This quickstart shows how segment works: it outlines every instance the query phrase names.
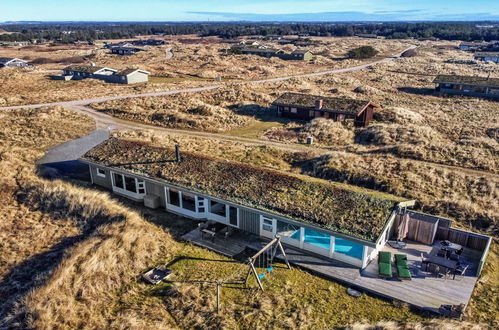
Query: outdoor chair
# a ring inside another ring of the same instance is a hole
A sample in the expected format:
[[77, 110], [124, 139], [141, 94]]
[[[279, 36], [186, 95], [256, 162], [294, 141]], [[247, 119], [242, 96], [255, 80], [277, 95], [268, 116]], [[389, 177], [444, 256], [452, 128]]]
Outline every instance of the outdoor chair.
[[380, 251], [378, 257], [378, 273], [379, 277], [384, 278], [391, 278], [393, 274], [392, 267], [392, 256], [391, 252]]
[[430, 263], [428, 266], [428, 271], [430, 271], [430, 272], [435, 274], [435, 275], [437, 278], [440, 271], [440, 267], [438, 265], [432, 264]]
[[449, 259], [455, 261], [459, 261], [460, 256], [456, 253], [451, 253], [449, 257]]
[[447, 256], [447, 251], [443, 249], [441, 249], [437, 252], [437, 256], [440, 257], [446, 258]]
[[421, 253], [421, 258], [422, 268], [424, 265], [425, 269], [426, 270], [427, 270], [429, 262], [429, 259], [422, 254], [424, 253]]

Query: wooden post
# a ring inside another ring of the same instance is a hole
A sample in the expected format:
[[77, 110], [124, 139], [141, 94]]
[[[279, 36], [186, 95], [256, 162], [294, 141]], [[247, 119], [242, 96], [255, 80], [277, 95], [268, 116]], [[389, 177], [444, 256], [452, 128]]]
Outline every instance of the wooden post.
[[287, 258], [286, 254], [282, 245], [281, 246], [280, 238], [279, 236], [275, 237], [277, 238], [277, 243], [281, 252], [282, 253], [286, 264], [289, 270], [290, 268], [291, 270], [291, 267]]
[[262, 284], [260, 280], [257, 272], [253, 264], [253, 260], [251, 260], [250, 265], [252, 271], [255, 276], [256, 279], [259, 286], [262, 291], [264, 291], [263, 285]]
[[220, 305], [221, 287], [221, 282], [218, 281], [216, 285], [216, 303], [217, 313], [221, 312], [220, 311]]

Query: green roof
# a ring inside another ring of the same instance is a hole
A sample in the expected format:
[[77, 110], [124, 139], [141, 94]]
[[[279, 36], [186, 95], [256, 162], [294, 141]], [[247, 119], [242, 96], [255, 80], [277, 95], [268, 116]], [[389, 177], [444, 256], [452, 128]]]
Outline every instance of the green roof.
[[312, 224], [327, 229], [370, 241], [375, 241], [380, 234], [393, 209], [402, 199], [394, 196], [344, 184], [257, 167], [246, 164], [217, 159], [207, 156], [192, 153], [182, 152], [182, 161], [176, 164], [174, 150], [155, 146], [140, 142], [111, 138], [84, 154], [83, 159], [104, 166], [129, 171], [153, 179], [166, 182], [179, 187], [245, 206], [252, 207], [298, 221]]
[[362, 111], [371, 102], [366, 100], [360, 100], [344, 97], [329, 97], [292, 92], [288, 92], [279, 96], [272, 104], [276, 106], [293, 106], [297, 107], [315, 109], [317, 100], [322, 100], [323, 104], [321, 110], [326, 111], [350, 113], [356, 115]]

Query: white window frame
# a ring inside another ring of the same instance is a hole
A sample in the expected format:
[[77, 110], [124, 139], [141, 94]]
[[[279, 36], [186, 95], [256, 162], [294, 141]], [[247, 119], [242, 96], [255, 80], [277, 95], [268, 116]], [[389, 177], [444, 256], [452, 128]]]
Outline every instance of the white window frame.
[[[233, 227], [239, 228], [240, 224], [240, 210], [239, 208], [234, 206], [228, 205], [228, 209], [227, 214], [228, 218], [227, 220], [227, 224]], [[236, 209], [236, 225], [231, 224], [230, 213], [230, 208], [232, 207]]]
[[96, 172], [97, 176], [105, 178], [106, 177], [106, 173], [105, 170], [104, 170], [100, 168], [96, 168]]
[[297, 114], [298, 113], [298, 109], [295, 107], [291, 107], [290, 109], [290, 113]]
[[[112, 187], [113, 191], [121, 194], [127, 196], [137, 199], [143, 199], [147, 192], [146, 190], [145, 181], [133, 176], [111, 171], [110, 173], [111, 175]], [[135, 181], [136, 192], [132, 192], [126, 189], [125, 178], [125, 176], [131, 178], [133, 178]], [[124, 188], [120, 188], [116, 186], [115, 178], [115, 174], [121, 176], [122, 183]], [[139, 193], [139, 189], [143, 189], [143, 193]]]
[[[273, 238], [276, 234], [276, 220], [270, 217], [262, 215], [260, 215], [260, 236], [263, 236], [269, 238]], [[269, 224], [265, 224], [266, 221], [271, 221], [272, 223], [272, 230], [271, 232], [268, 230], [264, 228], [267, 226], [269, 226]]]

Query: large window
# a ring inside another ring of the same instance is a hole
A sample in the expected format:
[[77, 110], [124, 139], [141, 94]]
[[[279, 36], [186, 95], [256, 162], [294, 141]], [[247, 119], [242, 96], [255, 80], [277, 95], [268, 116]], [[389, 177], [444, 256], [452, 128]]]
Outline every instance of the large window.
[[298, 242], [300, 239], [300, 231], [301, 227], [293, 225], [293, 224], [277, 220], [277, 226], [276, 230], [277, 234], [281, 236], [281, 237], [285, 237], [297, 240]]
[[226, 216], [226, 205], [212, 200], [210, 202], [210, 213], [217, 215], [218, 215], [225, 218]]
[[185, 209], [196, 212], [195, 196], [194, 195], [183, 192], [182, 193], [182, 207]]
[[169, 188], [168, 191], [168, 196], [169, 204], [180, 207], [180, 202], [179, 191], [175, 190], [176, 189]]
[[341, 253], [353, 258], [360, 259], [362, 260], [363, 254], [363, 245], [354, 242], [341, 238], [336, 237], [335, 240], [334, 248], [334, 252]]
[[330, 244], [331, 242], [330, 235], [307, 228], [305, 228], [304, 233], [304, 243], [317, 247], [322, 248], [328, 250], [330, 249]]
[[136, 178], [124, 175], [117, 173], [113, 173], [113, 177], [114, 187], [134, 194], [143, 195], [146, 193], [145, 182]]
[[272, 233], [273, 233], [273, 220], [268, 218], [263, 218], [262, 230]]
[[230, 225], [232, 225], [238, 227], [238, 210], [236, 207], [230, 206], [229, 209], [229, 221]]
[[114, 183], [115, 187], [122, 189], [124, 189], [123, 175], [116, 173], [113, 174]]
[[125, 184], [125, 189], [128, 191], [136, 193], [136, 183], [135, 178], [130, 177], [126, 176], [124, 176]]

